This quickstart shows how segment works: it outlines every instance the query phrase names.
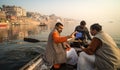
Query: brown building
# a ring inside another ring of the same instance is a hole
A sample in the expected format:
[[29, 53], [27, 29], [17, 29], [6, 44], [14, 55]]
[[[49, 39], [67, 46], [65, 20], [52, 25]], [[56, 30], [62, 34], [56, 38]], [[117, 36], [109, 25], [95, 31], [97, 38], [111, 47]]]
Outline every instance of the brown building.
[[0, 22], [1, 22], [5, 21], [6, 17], [6, 15], [4, 11], [0, 11]]
[[18, 16], [16, 17], [22, 16], [26, 16], [26, 12], [25, 9], [24, 9], [20, 7], [15, 6], [11, 6], [3, 5], [2, 7], [2, 11], [5, 11], [6, 15], [9, 16], [7, 15], [14, 16]]

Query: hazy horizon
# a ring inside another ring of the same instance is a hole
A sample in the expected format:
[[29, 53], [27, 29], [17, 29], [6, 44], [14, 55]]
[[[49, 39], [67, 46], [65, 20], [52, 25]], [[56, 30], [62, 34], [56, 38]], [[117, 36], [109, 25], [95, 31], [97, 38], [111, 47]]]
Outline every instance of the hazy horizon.
[[13, 5], [20, 6], [28, 11], [38, 12], [44, 14], [49, 14], [47, 15], [54, 14], [55, 14], [59, 16], [72, 18], [77, 19], [79, 19], [84, 18], [82, 19], [91, 18], [96, 18], [94, 17], [103, 18], [101, 17], [106, 18], [107, 16], [111, 17], [109, 18], [116, 17], [117, 19], [118, 13], [120, 18], [120, 0], [33, 0], [35, 1], [31, 0], [0, 0], [0, 6], [5, 5]]
[[112, 30], [119, 33], [120, 35], [119, 29], [120, 31], [119, 25], [120, 27], [120, 0], [33, 0], [35, 1], [31, 0], [0, 0], [0, 6], [5, 5], [9, 5], [13, 6], [13, 5], [22, 7], [22, 8], [26, 9], [26, 11], [36, 12], [40, 12], [39, 13], [47, 15], [54, 14], [61, 17], [77, 19], [78, 20], [85, 20], [87, 22], [88, 26], [89, 26], [94, 23], [99, 23], [105, 27], [105, 30], [109, 31], [113, 31]]

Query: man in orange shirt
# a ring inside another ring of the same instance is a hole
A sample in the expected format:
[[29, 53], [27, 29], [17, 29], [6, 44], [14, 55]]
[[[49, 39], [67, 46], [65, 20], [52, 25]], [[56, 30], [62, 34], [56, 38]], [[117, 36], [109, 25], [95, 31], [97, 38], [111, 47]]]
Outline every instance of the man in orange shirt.
[[[72, 48], [71, 49], [70, 46], [66, 43], [64, 42], [67, 42], [67, 39], [72, 38], [75, 36], [73, 35], [77, 32], [73, 32], [71, 35], [65, 36], [60, 36], [60, 32], [61, 33], [63, 29], [63, 25], [59, 22], [57, 22], [54, 29], [53, 29], [49, 35], [46, 49], [45, 54], [45, 59], [50, 65], [54, 65], [55, 68], [59, 68], [60, 66], [60, 64], [65, 63], [72, 64], [76, 64], [77, 62], [77, 57], [78, 57], [75, 50]], [[66, 49], [67, 47], [67, 51], [66, 53]], [[68, 49], [69, 47], [70, 49]]]

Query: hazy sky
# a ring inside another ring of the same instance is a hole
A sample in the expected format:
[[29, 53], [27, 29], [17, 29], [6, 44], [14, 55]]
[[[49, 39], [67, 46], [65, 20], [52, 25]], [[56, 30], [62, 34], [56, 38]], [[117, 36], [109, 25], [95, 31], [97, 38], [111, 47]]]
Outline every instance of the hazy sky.
[[120, 0], [0, 0], [0, 6], [5, 5], [13, 5], [20, 6], [25, 9], [26, 9], [26, 11], [38, 12], [42, 14], [48, 15], [52, 14], [56, 14], [58, 16], [77, 19], [83, 20], [82, 19], [86, 21], [87, 23], [91, 24], [97, 22], [98, 22], [105, 25], [106, 29], [108, 26], [109, 28], [108, 30], [113, 27], [114, 27], [115, 30], [120, 30], [120, 28], [117, 26], [120, 26]]
[[78, 19], [85, 18], [89, 18], [89, 17], [93, 18], [97, 16], [99, 17], [97, 18], [107, 17], [107, 16], [111, 17], [118, 16], [118, 13], [120, 18], [120, 0], [0, 0], [0, 6], [4, 5], [2, 4], [9, 5], [15, 5], [20, 6], [27, 10], [28, 11], [32, 11], [39, 12], [43, 14], [53, 14], [53, 13], [59, 16], [68, 17]]

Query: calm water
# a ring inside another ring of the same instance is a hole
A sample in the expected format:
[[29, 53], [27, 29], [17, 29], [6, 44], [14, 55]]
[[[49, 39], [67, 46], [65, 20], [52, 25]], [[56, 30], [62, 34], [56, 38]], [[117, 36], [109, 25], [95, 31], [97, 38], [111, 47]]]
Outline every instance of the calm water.
[[0, 28], [0, 39], [1, 37], [0, 46], [0, 70], [17, 70], [23, 66], [23, 65], [27, 63], [32, 59], [36, 57], [38, 55], [43, 53], [44, 51], [44, 47], [46, 46], [46, 42], [43, 42], [35, 43], [26, 42], [22, 39], [25, 37], [30, 37], [35, 38], [39, 40], [47, 40], [48, 28], [47, 26], [43, 27], [36, 26], [32, 25], [19, 25], [21, 26], [17, 25], [18, 26], [14, 25], [13, 26], [5, 27]]
[[[29, 37], [34, 38], [40, 40], [47, 40], [48, 35], [53, 28], [54, 24], [51, 25], [53, 26], [42, 26], [28, 25], [22, 25], [18, 26], [20, 25], [16, 26], [18, 25], [15, 26], [15, 25], [2, 28], [0, 26], [0, 44], [7, 43], [11, 43], [9, 42], [15, 41], [20, 42], [18, 41], [23, 41], [24, 36], [25, 37]], [[77, 25], [79, 25], [79, 22], [74, 22], [76, 23], [72, 22], [70, 23], [64, 23], [64, 28], [62, 34], [63, 35], [68, 35], [72, 33]], [[113, 31], [108, 31], [110, 30], [106, 31], [108, 30], [103, 30], [105, 31], [113, 37], [113, 38], [120, 47], [120, 33], [118, 33], [115, 29], [115, 32], [113, 28]], [[88, 28], [89, 30], [89, 25]], [[107, 28], [110, 29], [112, 28]], [[119, 28], [118, 29], [119, 31]]]
[[[0, 51], [1, 49], [0, 54], [0, 69], [5, 70], [16, 70], [23, 66], [24, 64], [28, 62], [35, 57], [41, 53], [45, 52], [44, 51], [44, 47], [46, 46], [46, 42], [32, 43], [23, 41], [24, 36], [25, 37], [29, 37], [43, 41], [47, 41], [47, 39], [48, 35], [53, 27], [54, 26], [42, 26], [26, 25], [22, 25], [18, 26], [12, 25], [14, 26], [11, 26], [0, 28]], [[64, 28], [62, 34], [63, 35], [67, 35], [71, 34], [74, 30], [75, 26], [79, 24], [79, 23], [74, 24], [76, 23], [70, 22], [72, 23], [68, 23], [64, 24]], [[109, 33], [113, 38], [116, 42], [119, 47], [120, 47], [120, 35], [116, 33]], [[53, 23], [52, 25], [54, 25]]]

